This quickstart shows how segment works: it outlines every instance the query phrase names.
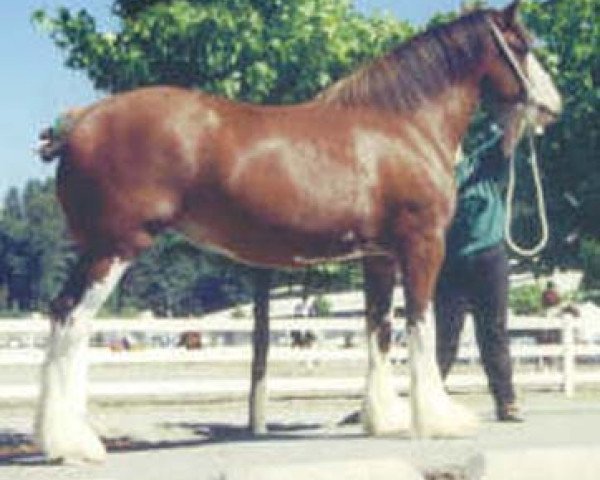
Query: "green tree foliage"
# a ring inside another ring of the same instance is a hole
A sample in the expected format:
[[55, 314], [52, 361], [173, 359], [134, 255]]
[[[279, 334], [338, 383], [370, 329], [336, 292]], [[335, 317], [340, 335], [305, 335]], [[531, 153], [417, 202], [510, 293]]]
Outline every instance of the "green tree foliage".
[[542, 294], [542, 289], [537, 285], [526, 285], [511, 289], [509, 296], [509, 304], [513, 313], [517, 315], [537, 315], [543, 313], [543, 307], [541, 302]]
[[2, 303], [5, 310], [26, 310], [44, 308], [57, 292], [65, 278], [74, 256], [68, 241], [62, 216], [54, 192], [53, 180], [44, 182], [31, 181], [20, 195], [16, 189], [10, 190], [5, 200], [0, 223], [0, 288], [2, 292]]
[[585, 275], [583, 280], [586, 287], [596, 291], [600, 290], [600, 240], [591, 238], [587, 238], [582, 242], [581, 253], [581, 259], [584, 267]]
[[250, 298], [251, 285], [246, 282], [242, 267], [236, 268], [230, 263], [217, 256], [200, 253], [197, 248], [174, 233], [165, 234], [158, 242], [156, 246], [142, 254], [125, 277], [121, 289], [113, 300], [112, 310], [121, 311], [134, 310], [132, 311], [151, 310], [159, 316], [183, 316], [200, 314], [240, 302], [247, 302]]
[[[544, 62], [555, 78], [564, 99], [564, 111], [559, 123], [552, 127], [541, 141], [540, 155], [548, 199], [553, 241], [548, 253], [555, 261], [577, 252], [562, 241], [570, 232], [577, 231], [583, 236], [600, 237], [600, 224], [597, 220], [600, 201], [600, 115], [600, 0], [554, 0], [543, 2], [528, 2], [524, 13], [527, 22], [542, 41], [538, 51]], [[566, 200], [573, 197], [577, 202]]]
[[39, 10], [33, 18], [48, 31], [57, 45], [66, 52], [68, 67], [85, 71], [98, 89], [113, 92], [140, 86], [163, 83], [194, 87], [242, 100], [272, 103], [290, 103], [309, 98], [332, 81], [356, 66], [358, 62], [376, 55], [409, 35], [414, 30], [407, 24], [381, 18], [366, 18], [354, 11], [347, 0], [254, 0], [115, 1], [113, 10], [120, 20], [120, 29], [115, 32], [102, 32], [97, 29], [95, 20], [84, 10], [74, 13], [62, 8], [53, 17]]
[[198, 255], [197, 250], [173, 235], [166, 235], [155, 247], [142, 256], [129, 273], [123, 283], [122, 291], [118, 293], [118, 309], [126, 307], [136, 310], [151, 310], [162, 316], [180, 316], [189, 313], [202, 313], [202, 306], [194, 294], [198, 278], [207, 273], [202, 256]]

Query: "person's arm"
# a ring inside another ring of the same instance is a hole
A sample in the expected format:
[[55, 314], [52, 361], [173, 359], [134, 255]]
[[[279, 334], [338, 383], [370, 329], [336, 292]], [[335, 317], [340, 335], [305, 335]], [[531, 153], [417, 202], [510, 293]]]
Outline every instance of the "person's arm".
[[502, 130], [493, 123], [490, 130], [490, 137], [477, 148], [463, 159], [457, 168], [456, 176], [459, 193], [470, 186], [484, 180], [491, 179], [497, 182], [503, 183], [507, 180], [508, 164], [502, 153], [500, 145], [500, 140], [502, 137]]

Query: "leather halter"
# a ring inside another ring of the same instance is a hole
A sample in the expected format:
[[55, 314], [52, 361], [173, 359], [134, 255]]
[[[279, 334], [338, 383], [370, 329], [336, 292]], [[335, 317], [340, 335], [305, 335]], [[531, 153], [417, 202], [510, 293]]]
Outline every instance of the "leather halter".
[[527, 115], [526, 115], [529, 126], [532, 126], [537, 134], [543, 133], [543, 127], [536, 127], [536, 120], [537, 113], [541, 112], [556, 118], [557, 113], [548, 108], [545, 104], [537, 100], [534, 92], [534, 88], [529, 78], [525, 73], [514, 53], [511, 49], [497, 26], [490, 17], [486, 17], [486, 21], [489, 26], [501, 52], [516, 76], [521, 85], [524, 99], [521, 103], [525, 104]]
[[523, 70], [510, 47], [508, 45], [504, 37], [497, 26], [492, 19], [486, 16], [486, 20], [489, 26], [501, 52], [518, 79], [524, 92], [525, 102], [527, 105], [539, 107], [541, 106], [535, 100], [533, 93], [533, 87], [529, 79]]

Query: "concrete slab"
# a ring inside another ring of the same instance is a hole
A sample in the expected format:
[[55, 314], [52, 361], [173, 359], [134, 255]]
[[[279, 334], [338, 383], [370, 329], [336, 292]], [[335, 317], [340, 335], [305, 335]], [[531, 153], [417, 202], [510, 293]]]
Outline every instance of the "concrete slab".
[[482, 480], [593, 480], [600, 478], [600, 446], [584, 445], [574, 445], [557, 447], [492, 450], [484, 453], [481, 458]]
[[424, 480], [423, 474], [405, 460], [397, 459], [373, 459], [363, 460], [356, 459], [343, 461], [317, 461], [309, 463], [287, 463], [283, 465], [261, 465], [227, 469], [222, 476], [222, 480], [307, 480], [331, 480], [332, 478], [348, 480], [388, 480], [394, 478], [405, 480]]

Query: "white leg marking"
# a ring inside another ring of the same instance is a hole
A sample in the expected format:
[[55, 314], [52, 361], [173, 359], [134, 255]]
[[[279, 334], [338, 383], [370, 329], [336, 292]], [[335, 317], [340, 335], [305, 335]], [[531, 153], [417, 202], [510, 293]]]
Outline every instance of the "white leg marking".
[[362, 410], [363, 427], [366, 433], [373, 435], [382, 435], [396, 433], [408, 433], [410, 429], [410, 412], [407, 402], [398, 396], [398, 392], [394, 389], [389, 354], [380, 351], [377, 332], [373, 331], [368, 336], [368, 370], [366, 380], [366, 390]]
[[435, 329], [432, 311], [430, 307], [426, 312], [424, 321], [419, 321], [416, 326], [409, 328], [408, 344], [411, 379], [411, 400], [413, 428], [414, 434], [419, 437], [460, 437], [472, 435], [478, 426], [478, 421], [475, 415], [463, 406], [453, 401], [445, 390], [436, 361], [435, 338]]
[[88, 343], [91, 327], [91, 321], [107, 298], [126, 269], [128, 264], [116, 259], [107, 276], [102, 280], [91, 285], [84, 294], [80, 302], [72, 311], [64, 324], [53, 323], [46, 358], [42, 368], [42, 383], [36, 421], [36, 436], [48, 459], [62, 459], [67, 462], [100, 461], [106, 456], [105, 448], [88, 423], [86, 416]]

